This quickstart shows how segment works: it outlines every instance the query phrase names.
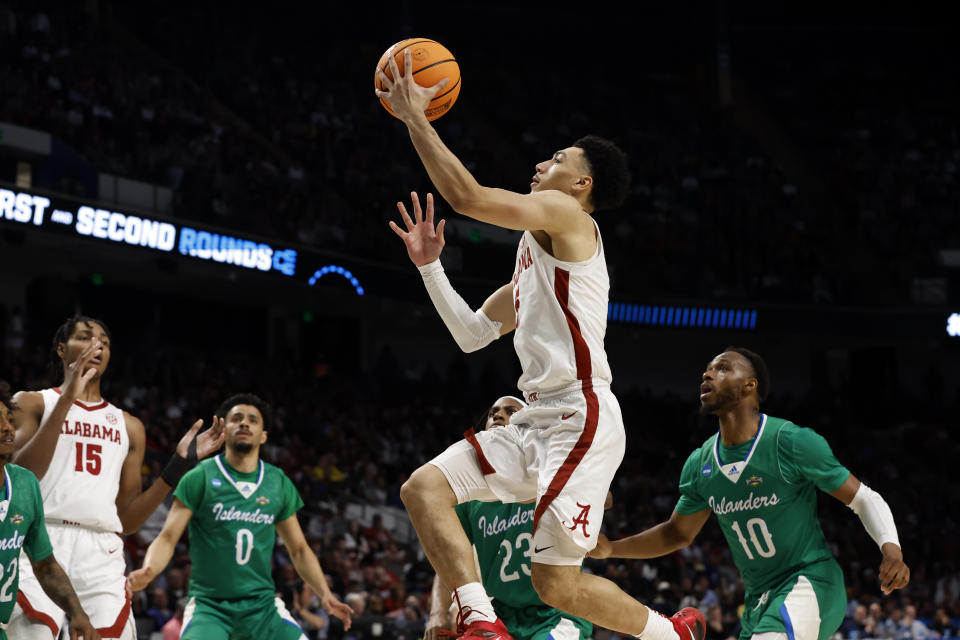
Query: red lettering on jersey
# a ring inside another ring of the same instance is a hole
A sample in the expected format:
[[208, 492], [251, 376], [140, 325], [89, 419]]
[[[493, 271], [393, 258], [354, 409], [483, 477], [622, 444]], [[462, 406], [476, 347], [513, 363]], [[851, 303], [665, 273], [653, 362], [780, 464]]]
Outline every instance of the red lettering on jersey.
[[91, 433], [91, 424], [89, 423], [83, 423], [83, 429], [82, 433], [83, 437], [90, 437]]
[[97, 438], [101, 438], [100, 425], [94, 423], [92, 433], [92, 437]]
[[519, 279], [521, 273], [533, 265], [533, 260], [530, 248], [521, 245], [518, 254], [517, 263], [513, 279], [513, 283], [515, 286]]
[[581, 508], [581, 511], [573, 521], [572, 525], [568, 527], [570, 530], [574, 530], [578, 526], [582, 526], [584, 537], [590, 537], [586, 529], [589, 524], [588, 516], [590, 509], [590, 505], [583, 505], [577, 502], [577, 506]]
[[113, 435], [114, 430], [109, 427], [102, 427], [102, 436], [103, 438], [111, 441], [115, 441]]

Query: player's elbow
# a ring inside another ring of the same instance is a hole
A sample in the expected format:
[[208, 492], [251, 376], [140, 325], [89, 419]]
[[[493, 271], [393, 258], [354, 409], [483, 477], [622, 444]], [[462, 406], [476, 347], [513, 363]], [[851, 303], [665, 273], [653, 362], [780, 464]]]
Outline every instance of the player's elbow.
[[469, 338], [464, 338], [455, 336], [455, 341], [463, 353], [471, 353], [479, 350], [488, 343], [483, 343], [471, 337]]
[[672, 552], [690, 546], [693, 542], [697, 533], [683, 530], [669, 522], [668, 522], [664, 532], [666, 540]]
[[479, 184], [457, 184], [447, 192], [443, 194], [444, 198], [453, 210], [467, 216], [472, 217], [484, 206], [483, 189]]

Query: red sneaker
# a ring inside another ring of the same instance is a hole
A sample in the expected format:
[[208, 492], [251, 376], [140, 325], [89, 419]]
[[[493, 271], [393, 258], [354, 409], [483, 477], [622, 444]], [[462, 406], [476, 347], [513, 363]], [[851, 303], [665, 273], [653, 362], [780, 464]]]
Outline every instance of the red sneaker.
[[698, 609], [691, 607], [686, 607], [669, 618], [681, 640], [704, 640], [706, 627], [704, 617]]
[[476, 621], [468, 625], [462, 630], [456, 640], [478, 638], [486, 640], [514, 640], [501, 620], [498, 617], [494, 622], [482, 621]]

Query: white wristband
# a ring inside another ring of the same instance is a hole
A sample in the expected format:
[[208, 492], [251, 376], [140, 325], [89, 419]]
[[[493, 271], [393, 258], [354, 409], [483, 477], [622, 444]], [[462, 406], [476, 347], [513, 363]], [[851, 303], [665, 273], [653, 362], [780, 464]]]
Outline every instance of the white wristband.
[[473, 311], [451, 285], [439, 260], [418, 267], [431, 300], [448, 329], [460, 348], [467, 353], [477, 350], [489, 344], [500, 337], [500, 330], [502, 323], [490, 320], [482, 310]]
[[896, 526], [890, 508], [881, 495], [871, 489], [865, 484], [861, 482], [860, 487], [848, 506], [857, 514], [871, 538], [881, 547], [885, 543], [890, 542], [900, 547]]

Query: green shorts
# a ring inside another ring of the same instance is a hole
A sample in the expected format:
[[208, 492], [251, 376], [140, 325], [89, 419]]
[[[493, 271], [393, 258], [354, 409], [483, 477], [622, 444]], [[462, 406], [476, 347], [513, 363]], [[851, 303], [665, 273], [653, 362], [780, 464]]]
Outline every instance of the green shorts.
[[230, 601], [216, 600], [194, 597], [190, 597], [184, 611], [181, 640], [260, 640], [266, 638], [281, 640], [299, 640], [306, 637], [302, 630], [289, 613], [281, 599], [269, 593], [269, 596]]
[[768, 632], [786, 633], [790, 640], [827, 640], [843, 623], [847, 602], [843, 574], [838, 564], [831, 559], [804, 567], [768, 590], [758, 593], [752, 589], [746, 593], [744, 612], [741, 619], [742, 629], [739, 640], [749, 640], [753, 634]]
[[530, 606], [517, 608], [502, 604], [494, 600], [494, 609], [515, 640], [589, 640], [592, 635], [593, 625], [587, 621], [546, 606]]

